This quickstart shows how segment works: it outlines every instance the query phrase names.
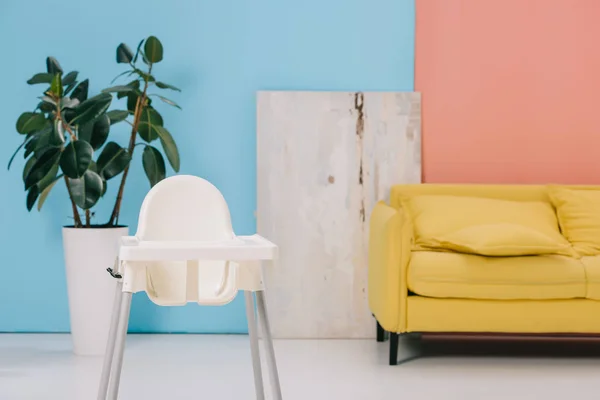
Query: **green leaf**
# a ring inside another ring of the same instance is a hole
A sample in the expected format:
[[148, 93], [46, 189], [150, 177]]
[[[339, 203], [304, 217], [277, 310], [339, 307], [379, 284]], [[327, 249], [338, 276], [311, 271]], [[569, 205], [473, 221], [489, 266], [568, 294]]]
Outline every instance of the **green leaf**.
[[66, 141], [65, 138], [63, 123], [61, 120], [57, 119], [55, 121], [54, 119], [53, 130], [54, 136], [51, 141], [54, 144], [63, 143]]
[[146, 107], [141, 113], [138, 128], [138, 132], [141, 138], [147, 142], [150, 142], [158, 138], [158, 134], [157, 127], [162, 126], [163, 124], [163, 120], [160, 114], [154, 109], [150, 107]]
[[140, 53], [141, 48], [143, 43], [144, 43], [145, 39], [142, 39], [139, 43], [137, 47], [137, 48], [133, 61], [133, 63], [136, 63], [137, 61], [138, 56]]
[[75, 83], [78, 75], [78, 72], [76, 71], [72, 71], [68, 73], [62, 78], [62, 82], [63, 86], [69, 86]]
[[45, 115], [41, 113], [25, 112], [20, 115], [17, 121], [16, 125], [16, 129], [18, 133], [23, 134], [28, 134], [41, 129], [47, 124], [47, 121]]
[[29, 136], [27, 137], [26, 137], [22, 144], [17, 148], [11, 157], [8, 164], [7, 169], [8, 170], [10, 170], [10, 168], [15, 157], [18, 153], [27, 143], [33, 139], [33, 136]]
[[144, 81], [153, 82], [157, 81], [156, 80], [153, 76], [137, 68], [135, 68], [133, 72], [138, 74]]
[[58, 74], [62, 75], [63, 74], [63, 70], [58, 61], [53, 57], [48, 57], [46, 60], [47, 72], [53, 76], [58, 73]]
[[102, 194], [103, 190], [103, 182], [101, 177], [96, 173], [88, 169], [81, 178], [75, 179], [69, 179], [71, 197], [77, 206], [85, 210], [89, 209], [95, 205]]
[[162, 96], [158, 95], [155, 95], [158, 97], [164, 102], [168, 104], [181, 110], [182, 109], [178, 104], [171, 100]]
[[156, 86], [162, 89], [169, 89], [181, 92], [181, 89], [178, 88], [172, 85], [168, 84], [158, 81], [155, 82]]
[[131, 92], [127, 94], [127, 109], [133, 113], [135, 110], [137, 103], [138, 98], [139, 96], [137, 93]]
[[125, 110], [111, 110], [106, 113], [110, 121], [110, 125], [111, 125], [115, 124], [124, 120], [129, 116], [129, 112]]
[[[140, 84], [139, 80], [136, 79], [128, 83], [126, 86], [132, 88], [138, 95], [142, 93], [139, 91], [140, 85]], [[120, 99], [127, 96], [129, 92], [128, 92], [122, 91], [124, 92], [118, 92], [117, 94], [117, 98]]]
[[165, 178], [166, 172], [165, 163], [161, 153], [155, 148], [151, 146], [146, 146], [143, 152], [142, 158], [143, 166], [145, 172], [152, 187]]
[[179, 172], [180, 166], [180, 158], [177, 146], [169, 131], [165, 127], [159, 126], [157, 130], [163, 149], [166, 155], [168, 160], [175, 172]]
[[98, 170], [96, 162], [92, 160], [89, 165], [88, 169], [94, 172], [98, 173]]
[[73, 109], [77, 107], [80, 103], [80, 102], [78, 99], [66, 97], [63, 97], [61, 104], [61, 105], [63, 109], [68, 108]]
[[[41, 181], [30, 189], [30, 191], [37, 189], [37, 194], [39, 194], [38, 207], [38, 211], [40, 210], [44, 203], [50, 191], [54, 185], [63, 175], [57, 176], [58, 167], [56, 164], [51, 170]], [[31, 206], [35, 203], [34, 199]]]
[[54, 127], [52, 123], [48, 122], [48, 123], [42, 130], [34, 132], [28, 135], [29, 140], [25, 146], [25, 151], [24, 158], [27, 158], [33, 152], [37, 157], [50, 148], [61, 148], [62, 142], [56, 138], [56, 134], [54, 132]]
[[[64, 89], [63, 96], [68, 96], [70, 92], [74, 89], [77, 83], [77, 81], [76, 81], [69, 85], [64, 85], [66, 86]], [[64, 84], [64, 79], [63, 82]]]
[[90, 165], [89, 170], [93, 171], [93, 172], [97, 173], [101, 176], [103, 183], [103, 191], [101, 195], [102, 198], [105, 194], [107, 190], [107, 182], [100, 174], [97, 165], [93, 160]]
[[[49, 171], [36, 185], [40, 187], [44, 188], [46, 184], [54, 178], [57, 175], [59, 164], [54, 164]], [[23, 181], [25, 182], [27, 176], [31, 171], [38, 159], [33, 155], [30, 159], [28, 159], [23, 170]]]
[[[44, 153], [39, 156], [32, 156], [27, 162], [24, 169], [23, 174], [23, 178], [26, 189], [29, 189], [28, 183], [28, 179], [35, 179], [30, 176], [37, 173], [40, 174], [34, 178], [38, 181], [32, 184], [39, 186], [37, 187], [43, 186], [56, 176], [58, 172], [59, 164], [58, 160], [60, 157], [60, 149], [52, 149], [59, 152], [59, 155], [56, 162], [52, 163], [52, 162], [47, 163], [50, 166], [43, 169], [42, 170], [38, 169], [40, 162], [44, 162]], [[47, 168], [47, 172], [42, 177], [41, 175]]]
[[37, 98], [41, 99], [44, 103], [45, 102], [49, 103], [55, 106], [57, 105], [57, 102], [52, 98], [49, 96], [45, 95]]
[[109, 135], [111, 123], [108, 114], [103, 114], [97, 119], [91, 122], [79, 126], [79, 139], [88, 142], [92, 147], [95, 150], [99, 149], [106, 141]]
[[26, 142], [25, 147], [24, 158], [26, 159], [31, 153], [36, 152], [42, 153], [39, 149], [43, 147], [45, 151], [49, 147], [56, 147], [54, 142], [52, 133], [54, 129], [52, 123], [48, 122], [41, 130], [33, 132], [27, 135], [27, 139], [30, 140]]
[[32, 157], [28, 159], [23, 169], [23, 172], [22, 177], [24, 183], [25, 181], [27, 176], [31, 170], [31, 169], [36, 162], [37, 160], [35, 156], [32, 156]]
[[32, 139], [33, 146], [32, 150], [37, 157], [38, 157], [49, 149], [60, 149], [63, 142], [64, 142], [64, 137], [59, 139], [60, 132], [57, 132], [54, 124], [49, 124], [40, 131], [35, 133], [35, 137], [33, 141]]
[[43, 177], [37, 185], [40, 192], [42, 192], [46, 187], [48, 185], [56, 178], [59, 169], [59, 165], [54, 165], [51, 169], [46, 176]]
[[52, 74], [48, 73], [37, 73], [31, 78], [26, 82], [30, 85], [40, 84], [42, 83], [46, 84], [50, 84], [52, 82], [53, 76]]
[[150, 65], [151, 64], [147, 57], [146, 56], [144, 52], [145, 51], [141, 51], [140, 53], [142, 57], [143, 62], [147, 65]]
[[121, 43], [117, 48], [116, 53], [116, 59], [117, 63], [130, 63], [133, 59], [134, 56], [132, 51], [131, 50], [125, 43]]
[[83, 124], [94, 120], [107, 111], [110, 105], [112, 100], [111, 94], [107, 93], [102, 93], [98, 95], [88, 99], [84, 101], [75, 109], [76, 115], [72, 122], [74, 123]]
[[88, 143], [91, 143], [93, 132], [94, 121], [92, 121], [85, 124], [82, 124], [78, 126], [77, 134], [78, 140], [80, 140], [84, 141]]
[[57, 73], [54, 77], [51, 83], [51, 87], [50, 90], [53, 94], [59, 98], [61, 98], [63, 93], [63, 89], [61, 75]]
[[73, 123], [74, 118], [75, 118], [77, 113], [76, 113], [75, 109], [68, 108], [64, 108], [62, 111], [62, 115], [63, 119], [67, 124], [72, 125]]
[[34, 152], [36, 144], [37, 144], [38, 137], [36, 136], [34, 136], [30, 141], [26, 143], [25, 147], [24, 158], [25, 159], [32, 153]]
[[77, 85], [73, 91], [70, 96], [71, 99], [78, 99], [80, 103], [83, 103], [86, 99], [87, 101], [89, 85], [89, 81], [90, 80], [86, 79], [85, 80], [81, 82]]
[[32, 166], [25, 179], [25, 189], [27, 190], [36, 184], [50, 172], [52, 168], [58, 164], [61, 154], [60, 148], [49, 148], [38, 157], [35, 162]]
[[151, 63], [156, 63], [160, 62], [163, 58], [163, 47], [160, 41], [154, 36], [147, 37], [144, 47], [144, 53], [147, 59]]
[[113, 79], [111, 82], [111, 84], [113, 83], [120, 77], [127, 74], [131, 74], [132, 72], [132, 70], [127, 70], [119, 74], [114, 78]]
[[[90, 170], [96, 173], [99, 173], [97, 166], [97, 165], [93, 160], [90, 164], [89, 169]], [[103, 191], [101, 195], [102, 198], [105, 194], [107, 190], [107, 181], [101, 176], [103, 183]]]
[[97, 165], [97, 169], [102, 177], [106, 180], [108, 180], [121, 173], [130, 162], [131, 158], [127, 150], [123, 148], [114, 142], [110, 142], [103, 148], [102, 152], [98, 158]]
[[37, 186], [34, 186], [29, 189], [26, 200], [26, 206], [28, 211], [31, 211], [39, 195], [39, 191]]
[[60, 167], [66, 176], [73, 179], [81, 178], [88, 168], [92, 159], [93, 149], [91, 145], [85, 141], [81, 140], [71, 141], [65, 148], [60, 157]]
[[42, 189], [41, 193], [39, 196], [38, 204], [37, 208], [40, 212], [50, 192], [54, 186], [62, 177], [62, 175], [59, 175], [54, 178], [44, 189]]
[[106, 193], [107, 191], [107, 182], [104, 178], [103, 180], [103, 190], [101, 194], [101, 198], [102, 196], [103, 198]]
[[42, 100], [38, 105], [37, 108], [44, 113], [49, 113], [56, 110], [56, 105], [47, 101]]
[[119, 86], [115, 86], [107, 88], [102, 90], [102, 93], [115, 93], [113, 92], [121, 93], [125, 93], [133, 91], [135, 89], [129, 86], [125, 85], [117, 85]]

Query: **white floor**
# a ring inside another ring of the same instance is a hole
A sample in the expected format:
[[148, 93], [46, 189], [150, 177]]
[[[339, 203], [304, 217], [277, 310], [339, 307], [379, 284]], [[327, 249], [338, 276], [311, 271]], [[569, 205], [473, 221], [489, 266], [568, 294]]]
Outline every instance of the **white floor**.
[[[600, 359], [596, 358], [456, 357], [426, 357], [393, 367], [387, 365], [387, 344], [361, 340], [333, 341], [276, 341], [275, 347], [278, 359], [284, 400], [407, 399], [413, 400], [426, 399], [488, 400], [505, 399], [549, 400], [599, 397]], [[247, 336], [162, 335], [129, 335], [126, 352], [120, 400], [254, 399], [253, 382]], [[0, 339], [0, 400], [95, 400], [102, 359], [72, 356], [68, 335], [23, 335], [1, 334]]]

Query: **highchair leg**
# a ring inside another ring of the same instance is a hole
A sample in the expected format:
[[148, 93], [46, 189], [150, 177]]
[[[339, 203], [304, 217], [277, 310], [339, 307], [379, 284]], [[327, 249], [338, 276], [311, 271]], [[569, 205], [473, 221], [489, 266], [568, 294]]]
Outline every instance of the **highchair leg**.
[[116, 356], [113, 367], [110, 372], [110, 378], [108, 394], [108, 400], [117, 400], [119, 388], [125, 345], [129, 319], [132, 294], [131, 292], [122, 292], [121, 309], [119, 315], [118, 327], [116, 336], [114, 356]]
[[113, 358], [115, 346], [119, 313], [122, 301], [122, 290], [123, 284], [121, 280], [119, 280], [116, 285], [115, 293], [112, 312], [108, 339], [104, 357], [104, 359], [97, 400], [106, 400], [108, 389], [109, 379]]
[[274, 350], [266, 304], [265, 295], [265, 290], [255, 292], [259, 319], [261, 324], [267, 357], [267, 364], [269, 371], [269, 375], [273, 393], [273, 400], [282, 400], [282, 396]]
[[248, 323], [248, 328], [253, 368], [256, 397], [257, 400], [264, 400], [265, 398], [264, 384], [262, 375], [262, 371], [256, 319], [254, 297], [252, 291], [244, 291], [245, 304]]

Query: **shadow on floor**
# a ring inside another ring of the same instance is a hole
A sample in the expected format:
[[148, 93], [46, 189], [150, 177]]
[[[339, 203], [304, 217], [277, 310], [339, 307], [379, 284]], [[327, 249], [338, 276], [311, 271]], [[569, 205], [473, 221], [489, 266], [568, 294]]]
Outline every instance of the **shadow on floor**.
[[561, 340], [543, 339], [538, 341], [530, 340], [504, 340], [500, 339], [488, 340], [444, 339], [423, 339], [421, 344], [422, 356], [441, 356], [448, 355], [457, 356], [491, 356], [500, 357], [529, 356], [554, 358], [559, 357], [591, 357], [596, 358], [600, 357], [600, 340], [593, 341], [585, 340], [580, 341], [574, 340], [565, 341]]

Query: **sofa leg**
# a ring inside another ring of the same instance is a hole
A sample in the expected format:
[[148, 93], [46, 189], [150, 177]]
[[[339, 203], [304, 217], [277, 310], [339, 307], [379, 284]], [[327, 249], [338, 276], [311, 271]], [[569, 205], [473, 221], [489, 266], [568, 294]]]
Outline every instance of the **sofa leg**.
[[386, 338], [386, 332], [383, 328], [379, 323], [380, 322], [376, 322], [377, 328], [377, 342], [385, 342]]
[[389, 365], [397, 365], [398, 363], [398, 353], [399, 335], [400, 334], [391, 332], [390, 335], [390, 344], [389, 361]]
[[420, 357], [421, 353], [420, 338], [418, 334], [409, 333], [401, 334], [390, 332], [390, 339], [389, 365], [397, 365], [414, 359]]

